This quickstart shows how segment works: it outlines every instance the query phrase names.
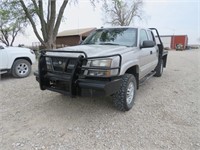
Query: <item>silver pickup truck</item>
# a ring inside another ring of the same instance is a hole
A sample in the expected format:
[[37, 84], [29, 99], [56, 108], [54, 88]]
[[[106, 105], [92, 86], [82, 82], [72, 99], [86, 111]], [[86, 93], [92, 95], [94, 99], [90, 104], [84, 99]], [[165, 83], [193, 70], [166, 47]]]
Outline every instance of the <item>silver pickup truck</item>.
[[[72, 96], [72, 97], [77, 96], [94, 95], [98, 96], [99, 95], [112, 96], [114, 104], [120, 111], [127, 111], [131, 109], [134, 103], [136, 93], [136, 89], [139, 89], [139, 85], [152, 76], [160, 77], [163, 72], [163, 68], [166, 67], [167, 57], [167, 51], [163, 51], [163, 45], [158, 32], [157, 29], [153, 28], [148, 29], [128, 27], [116, 27], [114, 28], [102, 28], [95, 31], [90, 35], [78, 46], [67, 47], [56, 50], [43, 50], [40, 55], [38, 69], [35, 73], [36, 79], [39, 82], [41, 90], [49, 90]], [[155, 33], [158, 39], [158, 40], [155, 39]], [[157, 44], [156, 41], [159, 41]]]

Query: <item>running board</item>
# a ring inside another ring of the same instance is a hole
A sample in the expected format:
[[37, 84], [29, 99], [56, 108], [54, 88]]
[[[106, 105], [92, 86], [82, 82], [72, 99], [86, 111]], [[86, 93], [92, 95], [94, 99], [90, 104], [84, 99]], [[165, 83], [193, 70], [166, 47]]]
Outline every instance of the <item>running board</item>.
[[0, 74], [3, 74], [9, 72], [7, 71], [2, 71], [4, 70], [1, 71], [0, 69]]
[[143, 78], [139, 81], [139, 85], [145, 84], [143, 83], [146, 81], [156, 74], [156, 72], [154, 71], [148, 74]]

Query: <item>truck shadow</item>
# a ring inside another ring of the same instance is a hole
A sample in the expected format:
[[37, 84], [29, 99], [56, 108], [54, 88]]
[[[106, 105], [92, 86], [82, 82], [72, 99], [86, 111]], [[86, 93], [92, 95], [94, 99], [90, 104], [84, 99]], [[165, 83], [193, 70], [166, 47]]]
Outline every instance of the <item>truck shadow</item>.
[[[33, 126], [42, 127], [47, 126], [50, 131], [54, 128], [65, 133], [72, 134], [70, 133], [84, 132], [92, 127], [96, 130], [101, 124], [105, 124], [110, 126], [120, 117], [124, 117], [125, 113], [117, 110], [113, 105], [111, 97], [94, 97], [87, 98], [89, 97], [83, 97], [71, 98], [68, 96], [64, 96], [57, 93], [53, 93], [47, 92], [42, 97], [40, 104], [34, 106], [32, 111], [26, 112], [30, 115], [29, 125]], [[90, 133], [95, 135], [97, 133]], [[36, 100], [38, 97], [33, 98]], [[34, 117], [33, 117], [33, 112], [34, 110]], [[80, 131], [76, 131], [76, 129], [79, 130]]]
[[112, 97], [80, 97], [72, 98], [69, 96], [62, 95], [58, 94], [56, 94], [56, 95], [47, 101], [46, 101], [45, 105], [42, 106], [48, 116], [51, 117], [53, 116], [57, 118], [58, 117], [64, 119], [71, 117], [75, 119], [79, 119], [82, 117], [96, 116], [97, 118], [100, 117], [110, 114], [112, 114], [121, 113], [121, 112], [117, 110], [114, 106], [112, 101]]
[[[93, 110], [93, 109], [97, 110], [104, 109], [104, 110], [109, 109], [116, 110], [113, 104], [112, 97], [106, 97], [102, 96], [98, 97], [92, 96], [94, 97], [80, 97], [72, 98], [69, 96], [62, 95], [58, 96], [58, 98], [59, 99], [65, 102], [66, 104], [69, 103], [70, 105], [81, 107], [81, 109], [88, 109], [86, 110], [90, 109]], [[70, 104], [69, 102], [70, 100]]]
[[0, 81], [4, 81], [11, 80], [23, 79], [27, 78], [31, 76], [33, 76], [33, 72], [31, 72], [31, 73], [28, 77], [22, 78], [16, 78], [14, 77], [10, 74], [9, 73], [3, 74], [0, 75]]
[[15, 78], [10, 74], [1, 74], [0, 76], [0, 80], [6, 80], [13, 79], [17, 79]]

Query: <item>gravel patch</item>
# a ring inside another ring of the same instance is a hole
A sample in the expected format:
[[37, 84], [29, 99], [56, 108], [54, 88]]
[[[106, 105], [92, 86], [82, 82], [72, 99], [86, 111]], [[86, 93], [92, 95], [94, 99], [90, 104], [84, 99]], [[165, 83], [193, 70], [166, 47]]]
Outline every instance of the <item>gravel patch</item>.
[[[35, 80], [33, 73], [28, 77], [23, 79], [16, 79], [8, 75], [2, 75], [0, 83], [0, 133], [1, 137], [0, 142], [0, 149], [5, 150], [26, 150], [30, 149], [37, 150], [79, 150], [99, 149], [124, 150], [133, 149], [158, 150], [162, 149], [189, 150], [196, 150], [200, 149], [200, 82], [200, 50], [189, 50], [187, 51], [169, 51], [167, 66], [162, 77], [158, 78], [154, 77], [143, 84], [137, 92], [135, 104], [133, 108], [129, 111], [124, 113], [115, 109], [113, 105], [110, 97], [71, 98], [60, 94], [48, 91], [41, 91], [38, 84]], [[36, 63], [33, 67], [33, 72], [37, 67]]]

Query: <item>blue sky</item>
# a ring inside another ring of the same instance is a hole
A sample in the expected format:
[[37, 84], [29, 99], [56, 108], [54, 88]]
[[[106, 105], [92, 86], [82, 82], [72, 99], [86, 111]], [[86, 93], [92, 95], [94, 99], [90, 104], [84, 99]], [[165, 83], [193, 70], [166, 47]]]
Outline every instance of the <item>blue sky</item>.
[[[144, 0], [144, 4], [143, 9], [144, 13], [142, 21], [134, 20], [134, 26], [147, 27], [153, 27], [157, 28], [162, 35], [174, 35], [172, 34], [181, 35], [188, 35], [189, 39], [189, 44], [195, 44], [199, 43], [197, 39], [200, 38], [200, 0]], [[103, 17], [101, 10], [101, 5], [99, 4], [96, 5], [96, 8], [93, 8], [88, 0], [79, 0], [79, 3], [75, 5], [73, 4], [67, 6], [64, 16], [65, 18], [60, 27], [60, 31], [77, 28], [94, 27], [101, 28], [99, 27], [104, 26], [103, 21]], [[33, 32], [30, 26], [26, 31], [25, 35], [19, 35], [14, 45], [23, 44], [30, 45], [34, 42], [38, 41]]]

